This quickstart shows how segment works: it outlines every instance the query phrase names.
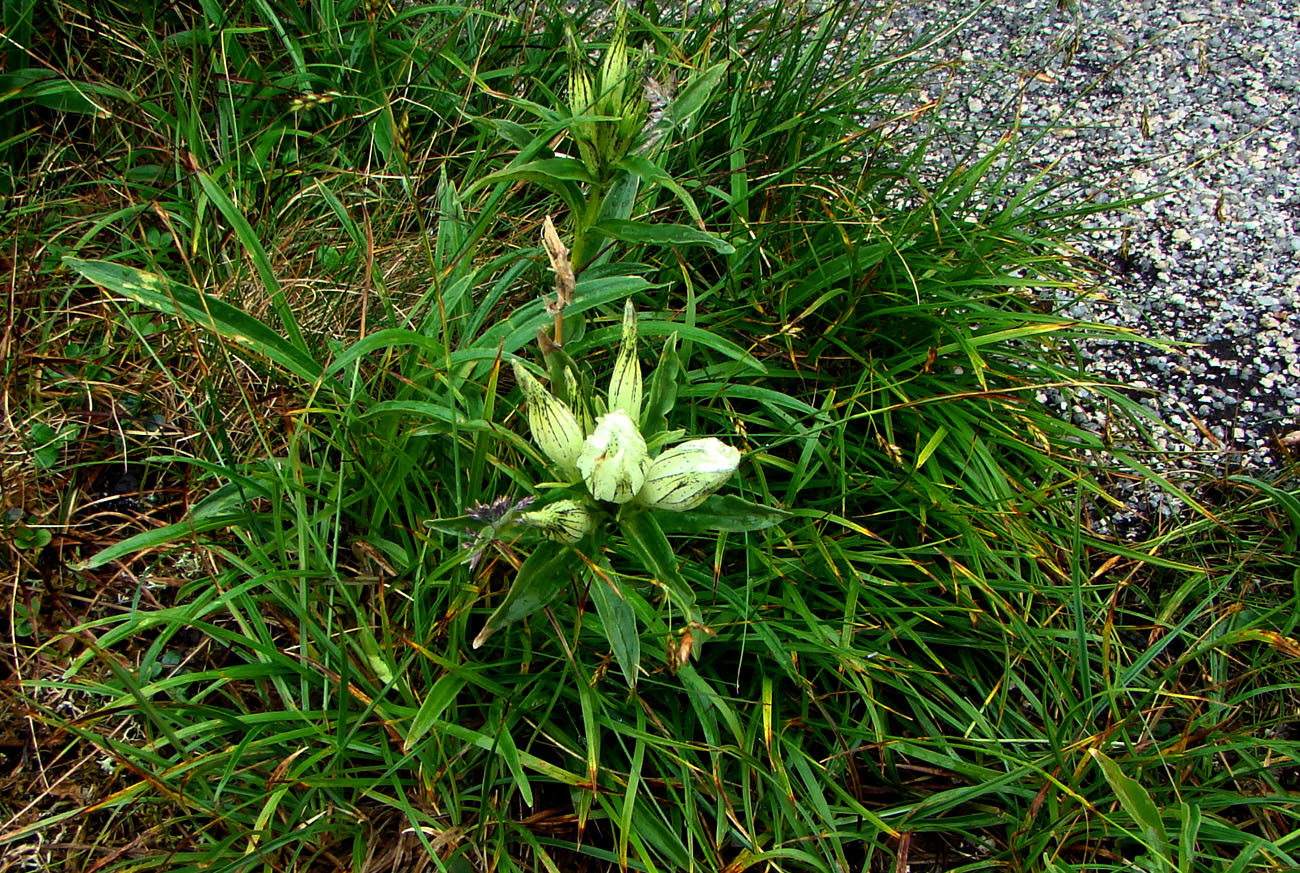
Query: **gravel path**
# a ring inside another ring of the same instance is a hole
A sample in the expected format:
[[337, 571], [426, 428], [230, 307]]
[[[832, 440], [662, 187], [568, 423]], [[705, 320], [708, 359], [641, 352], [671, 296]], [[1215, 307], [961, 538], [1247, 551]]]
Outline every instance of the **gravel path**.
[[[937, 55], [957, 72], [942, 71], [948, 113], [993, 140], [1007, 130], [1007, 119], [1018, 113], [1024, 142], [1048, 129], [1030, 156], [1035, 165], [1057, 162], [1060, 173], [1088, 176], [1118, 195], [1168, 193], [1107, 221], [1118, 228], [1091, 240], [1089, 253], [1115, 271], [1102, 290], [1107, 298], [1075, 304], [1069, 314], [1134, 329], [1145, 336], [1193, 344], [1166, 351], [1131, 343], [1097, 344], [1087, 350], [1096, 371], [1141, 390], [1142, 401], [1169, 424], [1158, 436], [1168, 449], [1192, 449], [1176, 463], [1208, 470], [1278, 468], [1278, 440], [1300, 429], [1300, 5], [1269, 0], [1079, 0], [1060, 9], [1056, 0], [1030, 0], [982, 9]], [[890, 27], [919, 29], [953, 13], [956, 3], [926, 0], [899, 10]], [[1096, 410], [1063, 408], [1063, 412], [1097, 422]]]

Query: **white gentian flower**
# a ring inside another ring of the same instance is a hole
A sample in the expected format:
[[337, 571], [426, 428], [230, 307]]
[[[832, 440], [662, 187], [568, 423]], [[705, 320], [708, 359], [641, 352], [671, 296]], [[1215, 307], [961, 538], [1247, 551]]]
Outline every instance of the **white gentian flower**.
[[644, 485], [638, 499], [653, 508], [681, 512], [696, 508], [721, 487], [736, 471], [740, 457], [739, 451], [715, 438], [705, 438], [683, 443], [659, 455], [646, 473]]
[[527, 402], [527, 416], [533, 440], [545, 455], [566, 476], [573, 479], [578, 473], [578, 457], [583, 448], [583, 428], [569, 407], [549, 392], [517, 361], [512, 361], [515, 378], [520, 385]]
[[609, 411], [623, 411], [634, 423], [640, 420], [643, 388], [641, 371], [636, 349], [638, 332], [637, 316], [632, 303], [629, 299], [624, 310], [621, 341], [609, 387], [608, 400]]
[[586, 506], [574, 500], [562, 499], [551, 503], [538, 510], [524, 512], [517, 516], [516, 523], [537, 529], [550, 539], [566, 543], [576, 543], [595, 528], [595, 517]]
[[622, 504], [632, 500], [642, 488], [649, 463], [647, 446], [635, 423], [625, 412], [617, 410], [597, 418], [595, 429], [587, 438], [577, 459], [577, 466], [593, 498]]

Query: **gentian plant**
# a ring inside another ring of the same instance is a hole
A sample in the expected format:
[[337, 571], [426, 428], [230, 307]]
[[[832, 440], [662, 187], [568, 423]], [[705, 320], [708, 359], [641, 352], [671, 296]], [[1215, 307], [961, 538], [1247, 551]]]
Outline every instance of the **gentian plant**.
[[[573, 579], [585, 585], [615, 657], [630, 685], [635, 683], [640, 667], [641, 624], [661, 622], [660, 604], [670, 610], [670, 651], [681, 660], [698, 651], [698, 631], [708, 632], [691, 587], [684, 578], [664, 527], [687, 532], [758, 530], [780, 522], [787, 513], [718, 493], [736, 473], [743, 455], [738, 449], [713, 436], [681, 441], [684, 431], [665, 429], [681, 375], [676, 354], [676, 334], [667, 339], [647, 393], [638, 356], [638, 315], [630, 300], [623, 308], [621, 342], [605, 396], [590, 399], [577, 392], [571, 361], [553, 344], [542, 344], [563, 362], [556, 369], [563, 391], [548, 390], [521, 360], [512, 361], [513, 373], [525, 399], [529, 432], [553, 474], [553, 494], [517, 508], [509, 518], [509, 526], [542, 535], [532, 553], [522, 563], [513, 585], [473, 642], [476, 648], [499, 629], [546, 606]], [[653, 584], [639, 588], [610, 564], [608, 552], [622, 545]]]
[[[543, 225], [543, 245], [555, 275], [555, 297], [546, 304], [555, 326], [537, 337], [545, 363], [546, 387], [522, 360], [511, 361], [515, 380], [523, 393], [531, 437], [550, 469], [551, 482], [539, 481], [534, 504], [503, 498], [467, 517], [482, 526], [471, 545], [472, 558], [496, 547], [518, 569], [515, 581], [473, 642], [476, 649], [500, 629], [547, 606], [573, 579], [595, 607], [613, 654], [629, 683], [635, 684], [640, 667], [641, 628], [668, 629], [670, 662], [680, 665], [709, 631], [666, 532], [754, 531], [780, 522], [787, 513], [718, 493], [736, 473], [742, 459], [741, 450], [714, 436], [691, 439], [667, 426], [684, 373], [676, 354], [677, 336], [670, 336], [650, 377], [644, 380], [638, 355], [638, 319], [630, 300], [622, 312], [622, 337], [607, 390], [601, 397], [583, 389], [579, 365], [565, 351], [565, 311], [577, 292], [577, 276], [607, 259], [611, 240], [642, 244], [648, 239], [676, 246], [703, 246], [728, 255], [732, 244], [707, 230], [692, 196], [655, 161], [673, 133], [682, 133], [724, 77], [725, 61], [695, 71], [676, 93], [660, 93], [652, 108], [644, 55], [634, 60], [628, 48], [628, 10], [620, 0], [613, 4], [613, 33], [596, 66], [578, 35], [570, 32], [568, 98], [559, 107], [530, 106], [548, 126], [522, 148], [512, 165], [482, 179], [469, 189], [521, 181], [546, 186], [566, 204], [572, 228], [572, 251], [565, 246], [548, 216]], [[694, 224], [659, 224], [632, 217], [643, 188], [668, 190], [680, 201]], [[617, 572], [610, 555], [639, 564], [645, 571], [628, 577]], [[575, 155], [551, 150], [561, 129]], [[521, 547], [535, 543], [525, 559], [515, 553], [514, 533]]]
[[[606, 412], [597, 418], [588, 433], [570, 407], [542, 386], [518, 360], [513, 362], [514, 373], [528, 403], [528, 421], [533, 440], [563, 478], [580, 477], [590, 498], [597, 502], [638, 511], [646, 509], [680, 512], [696, 509], [727, 482], [737, 470], [741, 455], [738, 450], [713, 437], [688, 441], [651, 458], [649, 447], [641, 431], [643, 380], [636, 354], [637, 315], [630, 300], [624, 310], [620, 348], [608, 390]], [[665, 355], [672, 355], [675, 336], [665, 349]], [[541, 510], [522, 516], [537, 516]]]

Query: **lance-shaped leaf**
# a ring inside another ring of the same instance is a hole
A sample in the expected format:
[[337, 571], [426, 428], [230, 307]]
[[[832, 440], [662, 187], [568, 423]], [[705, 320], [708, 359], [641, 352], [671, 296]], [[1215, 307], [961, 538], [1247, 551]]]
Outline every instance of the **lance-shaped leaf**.
[[626, 595], [622, 578], [617, 575], [606, 562], [601, 566], [592, 568], [588, 590], [602, 624], [606, 638], [629, 686], [634, 687], [639, 673], [640, 641], [635, 612]]
[[524, 562], [503, 601], [491, 615], [471, 645], [476, 650], [497, 631], [532, 614], [545, 606], [563, 590], [580, 562], [579, 556], [571, 548], [552, 542], [543, 542]]
[[703, 617], [698, 608], [693, 591], [678, 569], [679, 561], [657, 520], [657, 513], [639, 512], [621, 517], [620, 530], [645, 568], [668, 593], [672, 604], [683, 613], [686, 622], [703, 623]]
[[657, 365], [651, 375], [649, 396], [646, 404], [641, 428], [643, 435], [648, 437], [665, 430], [667, 418], [676, 401], [680, 363], [676, 350], [677, 342], [677, 333], [672, 333], [666, 341]]
[[655, 515], [662, 529], [667, 533], [698, 534], [708, 532], [751, 532], [766, 529], [781, 523], [790, 518], [792, 514], [785, 510], [754, 503], [733, 495], [724, 496], [715, 494], [688, 512], [665, 512]]
[[629, 243], [674, 246], [702, 245], [722, 254], [734, 254], [735, 247], [717, 235], [687, 225], [661, 224], [642, 221], [612, 219], [611, 217], [591, 226], [592, 231]]
[[[82, 260], [65, 256], [63, 263], [98, 285], [160, 312], [181, 318], [212, 331], [241, 346], [262, 355], [294, 375], [309, 381], [321, 380], [322, 367], [304, 349], [283, 338], [272, 329], [243, 311], [221, 300], [187, 288], [161, 275], [106, 261]], [[324, 388], [331, 389], [330, 382], [324, 382]]]

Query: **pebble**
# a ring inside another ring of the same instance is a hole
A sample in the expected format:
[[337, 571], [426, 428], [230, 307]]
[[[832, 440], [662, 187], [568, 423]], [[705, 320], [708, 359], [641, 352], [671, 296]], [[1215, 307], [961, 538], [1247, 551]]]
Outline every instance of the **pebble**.
[[[1079, 4], [1025, 0], [985, 6], [947, 43], [934, 47], [935, 81], [926, 88], [950, 101], [948, 120], [970, 116], [969, 137], [983, 136], [989, 145], [1027, 119], [1053, 135], [1036, 138], [1021, 162], [1027, 169], [1053, 166], [1061, 178], [1094, 179], [1098, 203], [1158, 193], [1157, 199], [1097, 219], [1098, 231], [1083, 242], [1084, 253], [1116, 270], [1102, 278], [1096, 296], [1061, 303], [1071, 317], [1108, 323], [1152, 337], [1201, 342], [1181, 352], [1140, 350], [1124, 342], [1094, 342], [1082, 350], [1095, 374], [1147, 391], [1142, 398], [1167, 424], [1156, 430], [1157, 443], [1197, 452], [1154, 460], [1163, 470], [1279, 470], [1270, 434], [1300, 428], [1300, 353], [1294, 340], [1300, 329], [1300, 27], [1300, 3], [1277, 0], [1092, 0]], [[947, 0], [921, 0], [900, 6], [893, 21], [918, 33], [953, 12]], [[1223, 440], [1219, 446], [1179, 414], [1194, 408], [1205, 430]], [[1104, 410], [1085, 406], [1080, 412], [1100, 432]], [[989, 94], [1021, 95], [1018, 105]]]

